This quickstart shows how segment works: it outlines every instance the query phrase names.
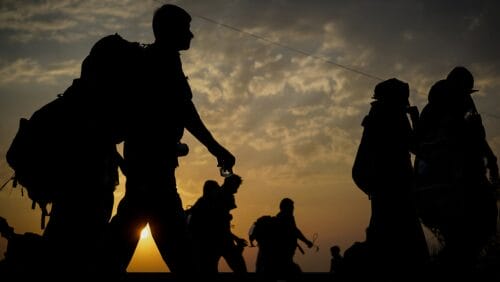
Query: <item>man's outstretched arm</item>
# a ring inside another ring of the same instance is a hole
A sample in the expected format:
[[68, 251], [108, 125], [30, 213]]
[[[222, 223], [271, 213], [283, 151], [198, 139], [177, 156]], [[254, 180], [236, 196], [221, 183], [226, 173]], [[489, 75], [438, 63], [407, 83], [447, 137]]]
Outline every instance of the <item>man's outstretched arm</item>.
[[200, 117], [192, 101], [189, 101], [186, 106], [185, 124], [185, 128], [208, 149], [209, 152], [216, 157], [218, 162], [218, 166], [230, 168], [234, 166], [235, 162], [235, 158], [230, 152], [217, 142], [210, 132], [206, 127]]

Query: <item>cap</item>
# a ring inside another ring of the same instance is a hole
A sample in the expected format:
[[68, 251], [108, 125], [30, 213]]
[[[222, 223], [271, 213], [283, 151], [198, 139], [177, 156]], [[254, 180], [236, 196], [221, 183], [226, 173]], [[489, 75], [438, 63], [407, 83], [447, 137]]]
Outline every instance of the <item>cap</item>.
[[479, 90], [473, 89], [474, 85], [474, 79], [472, 73], [466, 68], [462, 66], [457, 66], [449, 73], [446, 79], [446, 80], [450, 82], [451, 86], [455, 89], [461, 89], [471, 93], [477, 92]]
[[377, 84], [374, 90], [374, 94], [373, 98], [377, 100], [391, 101], [396, 102], [408, 103], [409, 93], [409, 87], [408, 83], [399, 80], [395, 78], [390, 79], [386, 80]]

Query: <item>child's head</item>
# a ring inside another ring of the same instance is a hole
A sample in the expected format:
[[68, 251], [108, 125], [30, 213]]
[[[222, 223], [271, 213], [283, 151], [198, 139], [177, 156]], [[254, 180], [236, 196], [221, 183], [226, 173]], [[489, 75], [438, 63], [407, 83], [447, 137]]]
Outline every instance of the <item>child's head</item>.
[[234, 194], [235, 193], [237, 193], [238, 189], [242, 183], [243, 180], [242, 179], [239, 175], [233, 174], [233, 175], [226, 177], [222, 186], [225, 189], [229, 189], [226, 191], [229, 191]]
[[203, 190], [203, 196], [208, 196], [215, 193], [220, 188], [218, 183], [214, 180], [208, 180], [204, 183]]
[[341, 254], [340, 253], [340, 247], [336, 245], [334, 247], [333, 245], [330, 249], [331, 254], [332, 256], [337, 255]]
[[14, 229], [8, 225], [7, 220], [2, 217], [0, 217], [0, 235], [7, 238], [8, 237], [13, 234], [14, 230], [13, 232]]

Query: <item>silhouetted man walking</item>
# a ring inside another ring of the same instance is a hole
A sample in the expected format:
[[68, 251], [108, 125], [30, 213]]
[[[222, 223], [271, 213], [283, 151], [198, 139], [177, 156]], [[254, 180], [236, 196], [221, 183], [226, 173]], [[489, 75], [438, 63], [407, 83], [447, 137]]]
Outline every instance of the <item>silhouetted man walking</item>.
[[369, 275], [381, 275], [380, 278], [391, 276], [406, 280], [408, 274], [421, 267], [428, 257], [428, 252], [424, 234], [417, 216], [413, 195], [413, 170], [410, 154], [415, 145], [415, 133], [406, 114], [410, 114], [414, 123], [418, 117], [418, 110], [409, 104], [409, 85], [393, 77], [376, 85], [370, 111], [363, 121], [364, 130], [362, 140], [366, 156], [363, 179], [358, 179], [357, 183], [365, 183], [371, 202], [371, 215], [366, 242], [368, 247], [371, 271]]
[[239, 237], [232, 233], [231, 228], [231, 221], [233, 217], [231, 213], [232, 210], [237, 208], [235, 199], [235, 195], [242, 183], [242, 178], [238, 175], [234, 174], [225, 178], [220, 190], [217, 194], [216, 203], [218, 214], [218, 230], [213, 233], [220, 238], [215, 238], [217, 245], [216, 259], [217, 263], [223, 256], [229, 266], [235, 273], [242, 274], [247, 272], [245, 261], [243, 257], [243, 251], [247, 244], [246, 240]]
[[234, 156], [217, 142], [203, 123], [191, 99], [192, 95], [187, 79], [183, 72], [179, 51], [189, 49], [193, 35], [190, 30], [191, 17], [186, 11], [174, 5], [165, 4], [156, 11], [153, 18], [153, 30], [156, 42], [144, 48], [142, 75], [138, 79], [139, 92], [128, 101], [128, 123], [124, 146], [124, 157], [127, 179], [125, 196], [119, 205], [117, 214], [111, 221], [112, 265], [115, 271], [124, 272], [134, 252], [140, 237], [141, 230], [149, 223], [152, 235], [164, 260], [172, 272], [184, 274], [195, 270], [188, 240], [185, 215], [179, 195], [176, 188], [175, 169], [178, 165], [178, 145], [185, 128], [201, 142], [217, 159], [219, 166], [232, 167], [235, 162]]
[[293, 261], [296, 249], [299, 248], [298, 240], [304, 242], [310, 249], [314, 243], [306, 238], [296, 224], [294, 214], [294, 202], [289, 198], [285, 198], [281, 200], [279, 207], [281, 209], [275, 218], [276, 222], [276, 227], [277, 239], [273, 248], [275, 254], [271, 254], [273, 260], [263, 260], [271, 263], [270, 267], [264, 267], [266, 273], [278, 275], [281, 278], [297, 275], [302, 272], [300, 266]]
[[204, 186], [204, 194], [195, 204], [191, 209], [191, 216], [189, 221], [189, 225], [200, 266], [203, 273], [212, 275], [218, 273], [218, 264], [221, 257], [224, 257], [229, 267], [236, 273], [241, 274], [247, 272], [246, 264], [242, 255], [244, 248], [247, 244], [246, 240], [238, 237], [231, 232], [231, 222], [232, 218], [231, 211], [236, 208], [235, 195], [242, 182], [241, 177], [235, 174], [225, 178], [223, 184], [220, 188], [215, 181], [207, 181]]
[[330, 248], [331, 259], [330, 262], [330, 273], [335, 274], [337, 277], [340, 271], [341, 272], [343, 258], [340, 252], [341, 252], [340, 247], [337, 245], [335, 245]]
[[420, 213], [424, 223], [431, 228], [439, 230], [446, 243], [441, 255], [449, 271], [463, 278], [463, 274], [470, 274], [481, 251], [496, 231], [497, 206], [492, 183], [498, 183], [498, 169], [497, 160], [486, 140], [486, 134], [482, 121], [471, 96], [474, 91], [474, 79], [470, 71], [460, 66], [454, 68], [445, 79], [435, 83], [429, 92], [428, 103], [423, 110], [417, 129], [419, 140], [419, 145], [416, 163], [418, 164], [417, 168], [418, 201]]

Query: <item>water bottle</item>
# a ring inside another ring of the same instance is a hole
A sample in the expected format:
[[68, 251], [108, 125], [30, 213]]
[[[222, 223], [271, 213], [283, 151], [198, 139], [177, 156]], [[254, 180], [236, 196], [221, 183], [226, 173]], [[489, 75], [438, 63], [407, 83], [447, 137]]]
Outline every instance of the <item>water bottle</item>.
[[223, 166], [220, 166], [220, 175], [225, 178], [231, 176], [233, 173], [232, 168], [227, 168]]

